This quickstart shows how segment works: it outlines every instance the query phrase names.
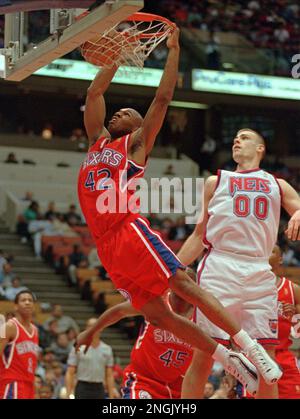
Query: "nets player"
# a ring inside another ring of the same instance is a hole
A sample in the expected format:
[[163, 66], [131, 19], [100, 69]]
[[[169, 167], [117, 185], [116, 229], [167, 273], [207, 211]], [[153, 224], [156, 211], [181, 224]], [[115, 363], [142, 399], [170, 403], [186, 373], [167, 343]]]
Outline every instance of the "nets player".
[[28, 290], [24, 290], [17, 294], [15, 301], [15, 307], [16, 315], [5, 324], [5, 338], [0, 338], [0, 399], [33, 399], [35, 394], [34, 389], [35, 370], [37, 365], [37, 359], [39, 350], [38, 341], [38, 331], [32, 322], [32, 318], [34, 307], [34, 295]]
[[[233, 143], [233, 158], [237, 164], [236, 172], [220, 170], [217, 176], [212, 176], [207, 179], [205, 187], [205, 199], [204, 220], [199, 223], [178, 254], [183, 263], [190, 264], [201, 255], [206, 246], [207, 251], [199, 266], [198, 281], [201, 288], [214, 294], [233, 316], [239, 320], [240, 326], [248, 332], [250, 336], [264, 345], [270, 356], [275, 357], [274, 345], [277, 341], [277, 292], [274, 274], [270, 271], [269, 258], [277, 239], [281, 204], [291, 216], [287, 232], [288, 236], [294, 240], [299, 239], [300, 211], [300, 199], [296, 191], [284, 180], [276, 178], [258, 167], [265, 153], [265, 142], [262, 136], [254, 130], [244, 128], [237, 133]], [[191, 367], [186, 375], [183, 390], [184, 397], [195, 397], [202, 394], [212, 363], [212, 361], [206, 353], [196, 350]], [[262, 351], [257, 357], [258, 362], [265, 371], [264, 380], [260, 380], [259, 397], [278, 398], [277, 385], [267, 386], [273, 381], [264, 362]], [[229, 343], [229, 335], [214, 325], [198, 310], [196, 316], [196, 323], [220, 342]], [[256, 357], [256, 347], [246, 353], [252, 357]], [[277, 379], [281, 374], [277, 367]]]
[[[181, 390], [183, 377], [192, 359], [193, 350], [190, 345], [179, 339], [171, 333], [152, 325], [146, 319], [131, 353], [131, 362], [124, 370], [123, 375], [124, 379], [123, 384], [123, 398], [130, 399], [179, 399], [181, 396]], [[135, 316], [140, 314], [128, 301], [117, 305], [109, 309], [99, 317], [98, 321], [93, 327], [79, 335], [76, 342], [77, 350], [82, 345], [87, 345], [86, 352], [96, 332], [117, 322], [125, 317], [131, 316]], [[172, 291], [167, 291], [164, 300], [173, 312], [190, 320], [193, 314], [193, 307], [180, 298]], [[257, 388], [257, 381], [253, 379], [247, 389], [255, 392]], [[194, 276], [193, 272], [189, 270], [190, 277]]]
[[300, 399], [300, 372], [297, 365], [297, 359], [289, 349], [292, 343], [290, 336], [291, 336], [291, 329], [293, 326], [292, 317], [295, 313], [300, 315], [300, 287], [284, 277], [279, 276], [282, 260], [281, 249], [276, 245], [273, 250], [270, 260], [270, 262], [272, 269], [276, 276], [276, 283], [278, 290], [278, 336], [279, 344], [276, 348], [275, 354], [277, 363], [279, 364], [283, 371], [283, 377], [278, 381], [279, 398], [286, 399]]
[[[211, 320], [237, 340], [243, 348], [255, 345], [246, 332], [240, 329], [215, 298], [199, 288], [184, 271], [184, 266], [165, 244], [159, 235], [151, 229], [148, 222], [132, 210], [136, 207], [127, 208], [132, 196], [130, 185], [133, 179], [143, 176], [147, 159], [161, 127], [177, 81], [179, 54], [179, 30], [175, 29], [167, 42], [169, 52], [162, 78], [154, 99], [144, 119], [133, 109], [125, 108], [115, 113], [108, 125], [108, 131], [104, 126], [106, 111], [103, 95], [118, 68], [104, 69], [97, 74], [88, 91], [84, 116], [84, 120], [90, 146], [87, 156], [81, 167], [78, 180], [78, 196], [83, 213], [97, 246], [99, 257], [117, 289], [130, 300], [133, 306], [142, 312], [151, 323], [171, 332], [193, 346], [203, 350], [222, 362], [234, 363], [238, 369], [248, 375], [245, 356], [239, 359], [237, 355], [232, 356], [223, 347], [207, 336], [191, 322], [171, 312], [161, 297], [167, 289], [171, 288], [178, 295], [194, 306], [198, 306]], [[266, 359], [270, 369], [274, 369], [273, 365]]]

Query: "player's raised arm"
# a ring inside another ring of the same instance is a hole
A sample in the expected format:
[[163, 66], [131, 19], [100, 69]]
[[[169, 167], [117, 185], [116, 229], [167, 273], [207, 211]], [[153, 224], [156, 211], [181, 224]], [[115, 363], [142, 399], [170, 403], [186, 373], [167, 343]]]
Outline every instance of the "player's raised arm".
[[278, 179], [282, 192], [282, 204], [283, 208], [287, 211], [291, 218], [289, 222], [287, 231], [286, 232], [289, 239], [295, 241], [300, 239], [300, 199], [299, 195], [293, 187], [283, 179]]
[[114, 67], [110, 69], [104, 68], [99, 71], [94, 80], [88, 89], [87, 93], [84, 116], [84, 121], [85, 127], [88, 137], [90, 146], [102, 135], [109, 136], [108, 132], [104, 126], [104, 122], [106, 114], [106, 110], [105, 101], [103, 95], [109, 86], [116, 72], [118, 67], [114, 65]]
[[179, 29], [176, 28], [169, 37], [167, 41], [167, 46], [169, 50], [168, 56], [162, 77], [154, 99], [151, 104], [144, 119], [142, 126], [132, 135], [131, 144], [132, 146], [136, 142], [142, 141], [145, 151], [146, 157], [151, 152], [156, 138], [162, 126], [168, 106], [172, 99], [178, 76], [178, 70], [180, 49], [179, 42]]
[[102, 330], [107, 327], [116, 323], [123, 318], [142, 314], [134, 308], [129, 302], [125, 302], [116, 305], [110, 308], [103, 313], [98, 319], [92, 327], [80, 333], [77, 337], [75, 344], [76, 352], [81, 347], [79, 346], [86, 345], [85, 353], [86, 353], [95, 333]]
[[206, 226], [208, 218], [208, 206], [211, 199], [214, 193], [217, 181], [217, 176], [211, 176], [207, 178], [205, 185], [204, 198], [204, 207], [202, 212], [203, 216], [202, 220], [197, 224], [192, 234], [188, 238], [185, 242], [180, 250], [177, 255], [183, 264], [188, 265], [194, 262], [202, 253], [204, 249], [203, 240], [203, 236]]

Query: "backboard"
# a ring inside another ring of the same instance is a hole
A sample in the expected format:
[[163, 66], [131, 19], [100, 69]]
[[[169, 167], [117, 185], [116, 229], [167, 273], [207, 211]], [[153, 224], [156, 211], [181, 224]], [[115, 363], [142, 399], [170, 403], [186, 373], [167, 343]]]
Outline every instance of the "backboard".
[[35, 45], [32, 49], [25, 51], [24, 47], [24, 24], [25, 12], [10, 13], [5, 15], [5, 33], [4, 48], [0, 52], [5, 58], [5, 67], [2, 75], [6, 80], [13, 81], [20, 81], [26, 78], [40, 68], [48, 64], [54, 60], [72, 51], [88, 40], [125, 19], [127, 17], [143, 8], [144, 4], [143, 0], [108, 0], [94, 9], [89, 14], [78, 20], [75, 19], [87, 9], [50, 9], [50, 30], [49, 37], [43, 41]]

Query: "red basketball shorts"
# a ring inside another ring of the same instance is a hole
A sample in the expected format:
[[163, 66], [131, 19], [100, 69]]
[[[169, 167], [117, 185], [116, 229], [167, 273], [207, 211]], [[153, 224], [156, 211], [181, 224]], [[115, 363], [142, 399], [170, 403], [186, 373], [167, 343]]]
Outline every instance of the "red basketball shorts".
[[30, 382], [20, 381], [2, 382], [1, 380], [0, 385], [0, 399], [34, 399], [35, 395], [34, 388], [34, 384]]
[[123, 384], [122, 393], [124, 399], [181, 399], [181, 388], [183, 379], [181, 376], [175, 383], [169, 384], [156, 381], [155, 378], [151, 378], [145, 375], [137, 372], [134, 369], [130, 364], [124, 371], [124, 380]]
[[151, 229], [148, 221], [141, 217], [138, 217], [121, 225], [119, 229], [114, 231], [111, 235], [106, 234], [103, 239], [98, 241], [97, 246], [100, 259], [116, 287], [123, 296], [130, 301], [136, 309], [141, 309], [144, 305], [155, 297], [163, 295], [165, 291], [169, 288], [169, 283], [168, 279], [176, 273], [177, 269], [185, 269], [177, 257], [164, 242], [159, 234]]
[[283, 374], [282, 378], [278, 381], [279, 399], [300, 399], [300, 372], [297, 366], [297, 361], [294, 355], [288, 350], [277, 350], [276, 353], [276, 360], [282, 369], [283, 370]]

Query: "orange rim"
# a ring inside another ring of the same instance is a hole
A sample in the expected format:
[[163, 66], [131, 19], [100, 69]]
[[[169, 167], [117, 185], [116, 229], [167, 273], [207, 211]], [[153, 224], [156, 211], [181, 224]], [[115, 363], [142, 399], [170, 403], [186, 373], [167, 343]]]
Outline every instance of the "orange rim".
[[164, 35], [167, 29], [176, 27], [177, 26], [168, 19], [162, 16], [148, 13], [137, 12], [124, 19], [124, 22], [128, 21], [132, 22], [136, 21], [140, 22], [144, 21], [145, 22], [159, 21], [166, 24], [167, 26], [165, 30], [155, 33], [156, 32], [150, 33], [145, 33], [137, 34], [138, 38], [144, 39], [153, 37], [154, 35], [156, 36], [160, 36]]
[[[144, 33], [139, 34], [137, 38], [151, 38], [153, 35], [158, 36], [162, 36], [166, 31], [169, 27], [174, 28], [176, 27], [176, 25], [168, 19], [162, 16], [153, 14], [140, 12], [136, 12], [123, 20], [119, 23], [128, 21], [132, 22], [136, 21], [140, 22], [144, 21], [145, 22], [159, 21], [166, 24], [167, 25], [166, 30], [155, 33], [150, 34]], [[76, 17], [76, 21], [84, 17], [90, 13], [89, 11], [86, 11]]]

